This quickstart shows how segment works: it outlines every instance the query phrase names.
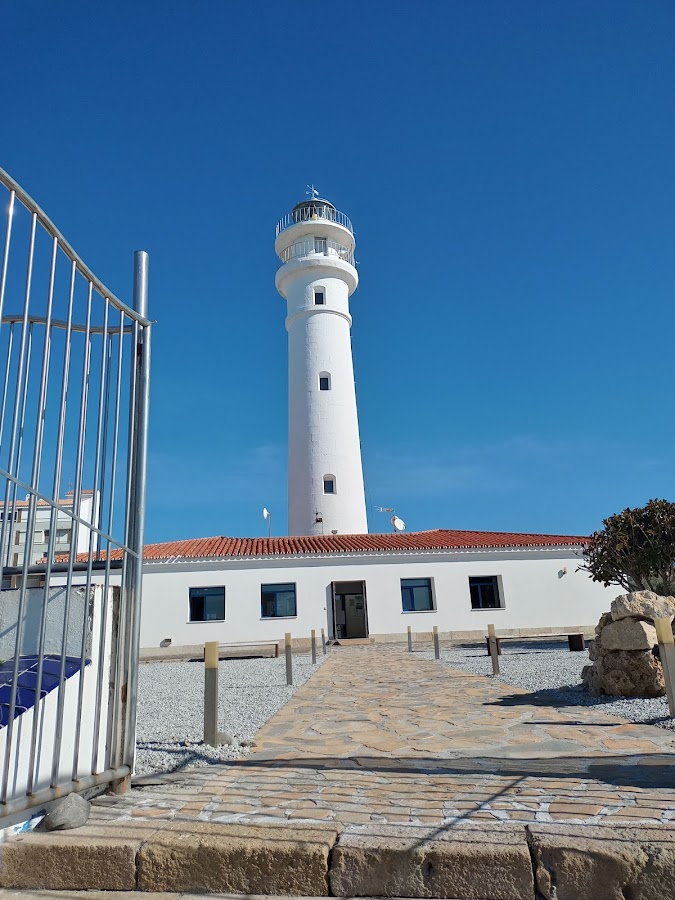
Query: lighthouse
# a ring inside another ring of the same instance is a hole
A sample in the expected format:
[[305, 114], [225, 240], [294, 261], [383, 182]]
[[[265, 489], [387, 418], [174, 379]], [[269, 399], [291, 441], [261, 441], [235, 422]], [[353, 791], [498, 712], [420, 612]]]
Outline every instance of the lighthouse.
[[351, 221], [311, 187], [309, 199], [299, 203], [277, 224], [275, 250], [282, 263], [276, 274], [276, 287], [287, 303], [286, 327], [288, 334], [288, 479], [289, 535], [362, 534], [368, 532], [350, 333], [352, 321], [348, 301], [359, 283], [354, 258], [355, 240]]

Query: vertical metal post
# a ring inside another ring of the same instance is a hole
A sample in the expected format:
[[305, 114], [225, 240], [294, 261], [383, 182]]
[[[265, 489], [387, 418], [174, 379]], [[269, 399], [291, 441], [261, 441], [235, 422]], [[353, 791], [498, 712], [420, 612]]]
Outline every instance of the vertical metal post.
[[286, 673], [287, 686], [292, 686], [293, 682], [292, 660], [291, 637], [291, 633], [285, 633], [285, 651]]
[[321, 631], [322, 647], [323, 656], [324, 655], [325, 656], [327, 651], [326, 646], [326, 642], [325, 631], [322, 627]]
[[440, 660], [440, 650], [438, 630], [438, 626], [433, 626], [433, 632], [434, 654], [436, 660]]
[[413, 649], [412, 632], [411, 626], [407, 626], [407, 635], [408, 651], [412, 653]]
[[659, 646], [660, 659], [663, 669], [670, 716], [675, 716], [675, 640], [673, 636], [672, 625], [669, 617], [655, 619], [655, 624]]
[[311, 629], [311, 644], [312, 660], [312, 664], [315, 665], [317, 660], [316, 645], [316, 633], [315, 629]]
[[497, 640], [495, 632], [495, 628], [494, 624], [488, 624], [488, 639], [493, 675], [499, 675], [500, 671]]
[[[127, 608], [129, 614], [127, 688], [127, 709], [124, 748], [124, 763], [133, 769], [135, 757], [139, 652], [144, 534], [146, 499], [147, 449], [149, 414], [150, 353], [151, 325], [138, 328], [139, 342], [133, 350], [135, 354], [135, 374], [137, 386], [135, 412], [136, 420], [131, 469], [133, 506], [131, 512], [129, 536], [130, 546], [137, 555], [130, 558], [131, 572], [129, 583], [131, 590], [130, 602]], [[149, 257], [146, 251], [135, 251], [134, 258], [133, 304], [135, 310], [144, 317], [148, 317], [148, 289]]]
[[205, 643], [204, 654], [204, 743], [214, 747], [218, 745], [218, 660], [219, 654], [217, 641]]

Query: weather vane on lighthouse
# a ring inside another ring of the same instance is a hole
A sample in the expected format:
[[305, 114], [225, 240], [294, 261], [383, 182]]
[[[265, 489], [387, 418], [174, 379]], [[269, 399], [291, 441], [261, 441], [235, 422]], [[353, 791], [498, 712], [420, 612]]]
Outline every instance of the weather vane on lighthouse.
[[305, 186], [309, 189], [305, 192], [312, 200], [319, 197], [319, 192], [312, 183]]

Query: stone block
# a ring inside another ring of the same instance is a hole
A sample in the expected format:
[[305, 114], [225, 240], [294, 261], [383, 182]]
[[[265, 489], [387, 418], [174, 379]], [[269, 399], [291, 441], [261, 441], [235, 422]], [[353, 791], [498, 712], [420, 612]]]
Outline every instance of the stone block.
[[130, 833], [129, 838], [107, 829], [105, 833], [92, 826], [86, 826], [75, 834], [61, 831], [46, 833], [33, 832], [18, 836], [0, 845], [0, 887], [19, 889], [133, 891], [136, 884], [136, 857], [141, 841], [130, 828], [123, 830]]
[[657, 642], [656, 627], [643, 620], [637, 620], [633, 618], [624, 618], [607, 625], [603, 630], [601, 636], [602, 650], [624, 650], [628, 651], [645, 650], [651, 650]]
[[323, 896], [328, 894], [328, 860], [339, 830], [334, 827], [249, 826], [184, 821], [172, 822], [143, 844], [138, 855], [138, 889], [142, 891], [183, 891], [306, 896]]
[[668, 617], [672, 619], [675, 614], [675, 597], [662, 597], [650, 591], [640, 591], [618, 596], [611, 604], [611, 616], [614, 621], [629, 617], [652, 620], [661, 617]]
[[672, 900], [675, 896], [675, 836], [668, 826], [613, 828], [600, 826], [528, 825], [528, 830], [538, 893], [544, 900], [577, 900], [588, 897], [609, 900]]
[[492, 825], [488, 828], [450, 828], [445, 831], [410, 826], [369, 828], [359, 832], [344, 832], [332, 852], [330, 875], [331, 892], [336, 896], [355, 897], [462, 898], [466, 900], [509, 900], [534, 897], [533, 872], [524, 829], [517, 826]]

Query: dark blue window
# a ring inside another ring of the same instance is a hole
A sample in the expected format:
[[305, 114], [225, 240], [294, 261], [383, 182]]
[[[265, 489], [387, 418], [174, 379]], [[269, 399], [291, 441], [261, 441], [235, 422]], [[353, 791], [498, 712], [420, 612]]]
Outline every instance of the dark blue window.
[[404, 612], [434, 610], [431, 579], [427, 578], [421, 578], [419, 579], [401, 579], [402, 608]]
[[190, 622], [221, 621], [225, 619], [225, 587], [207, 587], [203, 588], [189, 588]]
[[501, 603], [498, 576], [485, 576], [483, 577], [470, 577], [469, 580], [471, 603], [473, 609], [486, 609], [501, 608]]
[[295, 583], [290, 583], [286, 584], [263, 584], [261, 587], [261, 618], [284, 617], [292, 617], [296, 616], [296, 587]]

